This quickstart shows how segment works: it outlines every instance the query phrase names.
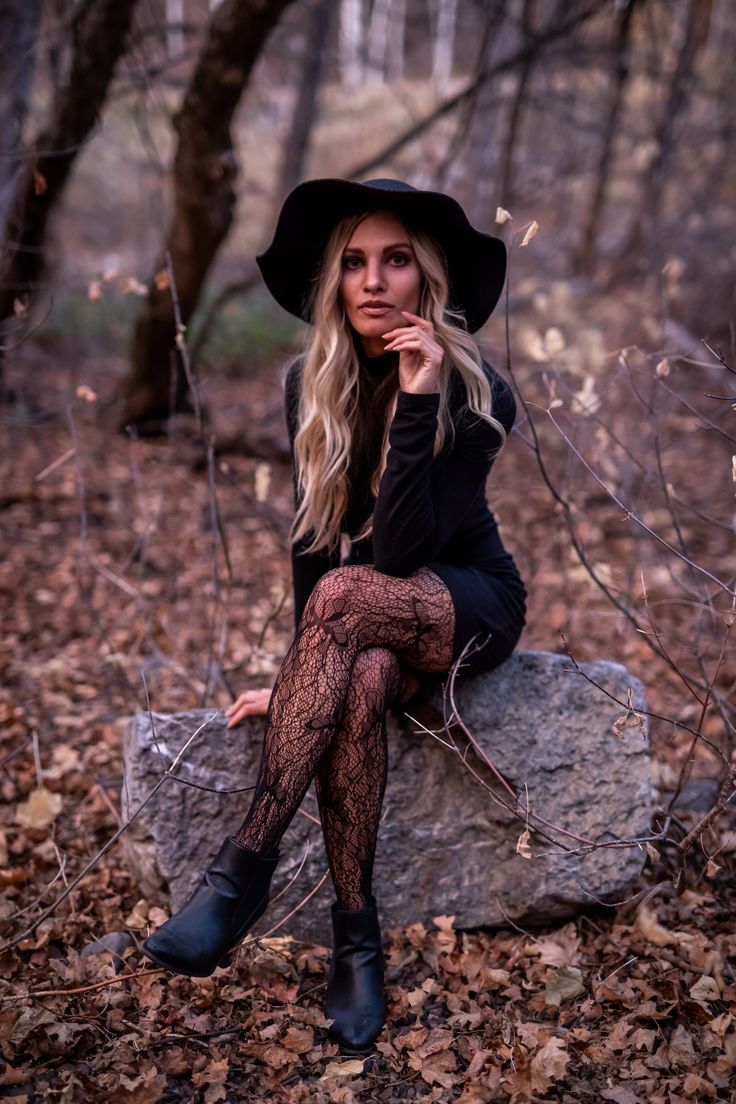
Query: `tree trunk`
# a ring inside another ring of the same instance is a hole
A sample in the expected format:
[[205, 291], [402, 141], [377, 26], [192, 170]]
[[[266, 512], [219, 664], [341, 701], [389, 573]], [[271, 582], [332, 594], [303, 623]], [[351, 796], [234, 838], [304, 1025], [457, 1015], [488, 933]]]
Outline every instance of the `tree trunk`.
[[[317, 0], [310, 14], [297, 91], [297, 99], [290, 129], [284, 148], [281, 173], [273, 194], [273, 220], [269, 219], [268, 224], [274, 221], [284, 197], [303, 177], [311, 133], [317, 116], [317, 102], [332, 21], [338, 0]], [[240, 277], [221, 288], [214, 300], [210, 303], [199, 322], [196, 334], [190, 342], [189, 349], [192, 366], [196, 368], [197, 362], [223, 309], [233, 297], [247, 295], [260, 281], [260, 273], [254, 260]]]
[[[459, 197], [464, 205], [470, 205], [470, 196], [475, 194], [475, 181], [471, 186], [468, 179], [472, 167], [469, 163], [475, 156], [476, 151], [469, 144], [477, 116], [481, 109], [480, 100], [490, 94], [486, 91], [493, 82], [483, 80], [483, 75], [490, 65], [499, 29], [505, 18], [506, 0], [491, 0], [484, 12], [486, 16], [474, 69], [475, 90], [466, 100], [460, 108], [453, 138], [448, 144], [445, 156], [438, 166], [433, 186], [441, 190], [448, 190]], [[469, 150], [467, 158], [463, 158], [463, 151], [467, 146]]]
[[[500, 176], [501, 183], [497, 196], [498, 202], [508, 209], [513, 205], [513, 167], [514, 153], [518, 138], [526, 90], [538, 55], [530, 52], [521, 64], [515, 93], [508, 114], [506, 132], [501, 144], [503, 152], [501, 161]], [[531, 44], [534, 14], [533, 8], [534, 0], [522, 0], [521, 23], [523, 45]], [[486, 213], [485, 220], [487, 224], [494, 220]]]
[[117, 62], [123, 52], [136, 0], [99, 0], [88, 8], [77, 35], [69, 78], [58, 101], [51, 121], [28, 154], [27, 163], [12, 200], [7, 226], [0, 280], [0, 319], [5, 320], [13, 315], [15, 299], [28, 299], [36, 288], [43, 269], [43, 246], [48, 219], [63, 190], [78, 152], [93, 130], [105, 101]]
[[451, 76], [453, 60], [455, 31], [457, 10], [457, 0], [436, 0], [437, 5], [432, 58], [432, 82], [437, 89], [444, 90]]
[[616, 266], [617, 274], [622, 274], [633, 257], [640, 255], [646, 244], [649, 248], [651, 265], [656, 268], [661, 264], [662, 242], [661, 232], [663, 191], [668, 175], [669, 163], [673, 148], [675, 124], [687, 103], [689, 83], [693, 73], [698, 53], [707, 40], [712, 9], [712, 0], [689, 0], [676, 64], [667, 95], [654, 136], [656, 152], [643, 177], [640, 206], [626, 243], [619, 255]]
[[354, 91], [361, 85], [363, 78], [363, 59], [362, 55], [363, 25], [363, 0], [341, 0], [340, 7], [340, 59], [341, 79], [347, 90]]
[[282, 197], [292, 190], [302, 178], [311, 134], [317, 114], [317, 98], [324, 68], [324, 62], [336, 0], [314, 0], [309, 15], [305, 44], [296, 91], [297, 98], [289, 133], [286, 140], [282, 165], [280, 185]]
[[382, 82], [386, 74], [388, 41], [391, 7], [391, 0], [374, 0], [368, 30], [367, 67], [367, 73], [372, 80]]
[[613, 149], [626, 88], [630, 72], [630, 44], [632, 19], [638, 0], [626, 0], [625, 6], [620, 12], [617, 25], [614, 58], [613, 93], [604, 129], [603, 140], [596, 173], [596, 184], [586, 219], [581, 241], [575, 260], [575, 270], [579, 273], [590, 275], [594, 269], [596, 240], [601, 222], [611, 178], [611, 168]]
[[184, 12], [183, 0], [166, 0], [165, 6], [166, 28], [166, 50], [169, 58], [179, 58], [184, 50], [184, 36], [183, 32]]
[[473, 98], [464, 133], [466, 142], [465, 179], [461, 191], [467, 205], [471, 219], [477, 226], [483, 223], [496, 196], [494, 163], [497, 156], [497, 143], [494, 139], [498, 120], [496, 100], [498, 96], [498, 83], [493, 80], [480, 80], [481, 75], [492, 68], [492, 61], [507, 14], [507, 0], [489, 6], [484, 38], [485, 52], [479, 63], [479, 82], [476, 94]]
[[0, 133], [0, 242], [5, 240], [5, 229], [13, 197], [23, 172], [21, 152], [24, 126], [28, 106], [41, 7], [40, 0], [0, 0], [0, 25], [3, 29], [0, 41], [0, 119], [5, 121]]
[[402, 79], [404, 74], [405, 29], [406, 19], [406, 0], [393, 0], [390, 11], [389, 38], [387, 56], [387, 75], [389, 81], [397, 81]]
[[[235, 201], [234, 184], [237, 168], [231, 133], [232, 118], [269, 33], [291, 0], [223, 0], [210, 20], [206, 40], [175, 123], [179, 141], [174, 164], [174, 213], [155, 272], [163, 272], [169, 254], [183, 323], [187, 323], [195, 309], [210, 266], [231, 225]], [[171, 370], [175, 352], [175, 324], [172, 292], [165, 280], [154, 278], [150, 285], [147, 300], [137, 322], [133, 342], [131, 373], [127, 381], [123, 425], [153, 423], [151, 428], [158, 432], [170, 412], [171, 391], [175, 410], [189, 409], [184, 373], [178, 370], [176, 388], [172, 388]]]

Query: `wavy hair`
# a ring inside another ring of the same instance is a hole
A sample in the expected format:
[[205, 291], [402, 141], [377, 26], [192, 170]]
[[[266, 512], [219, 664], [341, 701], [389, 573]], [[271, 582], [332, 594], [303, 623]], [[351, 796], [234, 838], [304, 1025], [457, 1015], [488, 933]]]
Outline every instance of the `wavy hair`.
[[[325, 250], [321, 267], [310, 297], [312, 327], [303, 350], [302, 378], [294, 452], [299, 503], [289, 534], [293, 542], [312, 535], [304, 550], [311, 553], [324, 548], [333, 553], [340, 545], [341, 524], [349, 502], [349, 470], [358, 406], [360, 364], [340, 294], [343, 253], [359, 223], [381, 209], [376, 207], [346, 218], [335, 225]], [[491, 390], [477, 344], [467, 330], [464, 315], [448, 306], [449, 290], [447, 268], [443, 252], [433, 236], [403, 220], [422, 277], [418, 314], [432, 322], [436, 340], [445, 352], [438, 379], [440, 397], [434, 457], [454, 438], [454, 427], [448, 406], [451, 369], [456, 367], [466, 387], [468, 409], [498, 431], [502, 448], [507, 435], [502, 424], [493, 416]], [[370, 480], [371, 494], [376, 495], [385, 468], [389, 444], [389, 429], [394, 415], [399, 387], [396, 373], [389, 374], [386, 411], [379, 460]], [[360, 540], [372, 533], [372, 515], [352, 539]]]

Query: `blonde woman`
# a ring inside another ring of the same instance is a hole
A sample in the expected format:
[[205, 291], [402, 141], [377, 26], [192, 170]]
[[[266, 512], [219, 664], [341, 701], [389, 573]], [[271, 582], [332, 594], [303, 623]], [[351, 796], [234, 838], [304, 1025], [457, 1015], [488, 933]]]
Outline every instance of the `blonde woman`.
[[[454, 198], [391, 180], [356, 182], [326, 179], [303, 182], [284, 201], [271, 247], [257, 258], [267, 285], [279, 304], [312, 324], [304, 354], [290, 365], [286, 378], [286, 414], [292, 453], [296, 512], [291, 534], [296, 633], [271, 690], [246, 692], [227, 710], [232, 725], [253, 714], [266, 713], [263, 753], [253, 799], [241, 828], [224, 842], [188, 903], [143, 944], [148, 957], [178, 973], [209, 976], [265, 911], [282, 838], [313, 778], [336, 898], [331, 910], [333, 944], [325, 1011], [342, 1054], [369, 1054], [385, 1021], [383, 951], [371, 875], [386, 777], [386, 710], [410, 698], [427, 678], [445, 674], [471, 640], [476, 643], [466, 662], [473, 671], [488, 671], [511, 655], [524, 626], [526, 590], [485, 499], [486, 477], [514, 422], [516, 409], [511, 389], [481, 357], [471, 334], [485, 322], [499, 299], [506, 274], [504, 242], [475, 230]], [[342, 559], [341, 535], [348, 534], [350, 553]]]

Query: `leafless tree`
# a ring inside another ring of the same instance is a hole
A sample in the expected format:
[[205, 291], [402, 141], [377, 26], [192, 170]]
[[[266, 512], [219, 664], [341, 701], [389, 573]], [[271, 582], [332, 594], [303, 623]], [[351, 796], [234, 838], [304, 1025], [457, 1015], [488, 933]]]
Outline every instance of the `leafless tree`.
[[[74, 47], [68, 78], [55, 104], [51, 120], [24, 155], [23, 168], [8, 204], [4, 254], [0, 271], [0, 320], [13, 319], [16, 301], [22, 304], [31, 299], [43, 272], [44, 244], [48, 220], [63, 191], [78, 153], [95, 128], [119, 59], [124, 51], [136, 0], [99, 0], [92, 4], [83, 4], [73, 25]], [[12, 323], [1, 327], [6, 333]]]
[[174, 167], [174, 210], [146, 301], [135, 328], [131, 372], [126, 384], [122, 424], [155, 425], [168, 417], [172, 406], [176, 410], [188, 409], [188, 388], [183, 371], [176, 371], [177, 384], [172, 389], [172, 358], [176, 367], [175, 351], [176, 330], [170, 283], [161, 276], [170, 257], [178, 291], [182, 320], [186, 326], [197, 304], [208, 271], [231, 226], [235, 202], [234, 182], [238, 166], [231, 133], [232, 119], [265, 42], [290, 0], [224, 0], [209, 21], [206, 39], [175, 122], [178, 141]]
[[604, 123], [600, 153], [595, 174], [595, 183], [584, 225], [575, 265], [578, 271], [590, 274], [594, 265], [596, 239], [611, 182], [613, 148], [618, 129], [623, 102], [631, 70], [631, 37], [633, 17], [636, 9], [643, 0], [625, 0], [624, 4], [618, 7], [613, 53], [612, 92], [607, 116]]

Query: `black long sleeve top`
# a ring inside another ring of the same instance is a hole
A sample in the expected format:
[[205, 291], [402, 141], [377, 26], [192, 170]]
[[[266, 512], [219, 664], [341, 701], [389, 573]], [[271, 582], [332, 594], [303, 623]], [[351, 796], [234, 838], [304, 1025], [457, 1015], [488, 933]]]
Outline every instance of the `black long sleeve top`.
[[[372, 398], [382, 380], [393, 371], [398, 379], [398, 354], [389, 353], [375, 358], [361, 357], [361, 387], [364, 415], [376, 429], [350, 459], [350, 502], [342, 527], [351, 536], [350, 554], [342, 561], [340, 550], [305, 553], [306, 538], [292, 545], [295, 624], [299, 624], [306, 601], [319, 578], [332, 568], [349, 563], [373, 564], [378, 572], [405, 578], [422, 565], [439, 562], [476, 566], [497, 574], [517, 574], [512, 558], [503, 547], [496, 522], [485, 498], [485, 483], [501, 442], [498, 431], [467, 408], [465, 385], [457, 369], [452, 370], [448, 402], [455, 430], [454, 442], [447, 441], [438, 456], [433, 457], [440, 393], [414, 394], [399, 389], [395, 414], [389, 430], [389, 450], [377, 497], [370, 494], [369, 483], [378, 459], [383, 425]], [[291, 451], [295, 507], [298, 503], [293, 444], [297, 429], [303, 358], [297, 358], [288, 369], [285, 385], [285, 410]], [[490, 365], [484, 362], [483, 367], [492, 389], [492, 412], [509, 434], [517, 413], [512, 389]], [[358, 542], [351, 538], [373, 512], [373, 535]]]

